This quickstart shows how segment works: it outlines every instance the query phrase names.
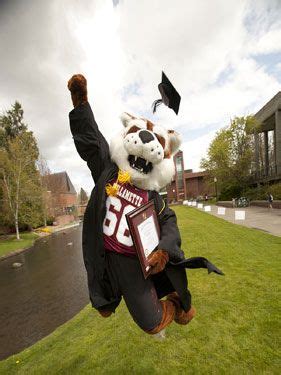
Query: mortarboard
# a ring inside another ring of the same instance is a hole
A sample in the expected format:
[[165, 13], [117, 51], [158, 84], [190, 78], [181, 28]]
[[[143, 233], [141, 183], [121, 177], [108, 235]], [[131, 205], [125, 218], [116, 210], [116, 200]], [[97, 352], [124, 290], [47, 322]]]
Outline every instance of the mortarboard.
[[153, 113], [155, 113], [158, 106], [162, 103], [163, 103], [170, 108], [173, 109], [176, 114], [178, 114], [181, 98], [177, 91], [176, 90], [163, 71], [162, 72], [162, 81], [158, 86], [162, 99], [155, 100], [152, 105], [153, 111]]

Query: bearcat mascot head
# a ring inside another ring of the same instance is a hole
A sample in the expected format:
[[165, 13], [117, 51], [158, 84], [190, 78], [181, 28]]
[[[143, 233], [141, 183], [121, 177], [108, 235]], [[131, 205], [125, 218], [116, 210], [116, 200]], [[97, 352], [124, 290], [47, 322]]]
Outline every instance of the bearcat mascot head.
[[137, 118], [127, 113], [122, 113], [121, 118], [124, 128], [118, 135], [111, 140], [110, 147], [111, 159], [116, 163], [120, 170], [127, 171], [130, 173], [132, 183], [137, 187], [146, 190], [154, 190], [158, 191], [170, 183], [175, 172], [173, 158], [172, 156], [178, 151], [181, 143], [181, 138], [179, 134], [172, 130], [167, 130], [161, 126], [155, 125], [148, 120], [141, 118]]

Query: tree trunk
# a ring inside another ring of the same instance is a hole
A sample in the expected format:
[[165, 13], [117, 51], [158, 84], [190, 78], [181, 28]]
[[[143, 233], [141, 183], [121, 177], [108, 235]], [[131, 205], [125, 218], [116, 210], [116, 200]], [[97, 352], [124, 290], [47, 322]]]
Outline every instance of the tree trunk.
[[19, 230], [18, 223], [18, 219], [16, 218], [15, 222], [16, 236], [17, 240], [20, 240]]
[[20, 240], [19, 232], [18, 221], [19, 203], [19, 197], [20, 183], [21, 169], [22, 165], [20, 160], [19, 165], [19, 171], [17, 181], [16, 200], [15, 198], [16, 204], [15, 218], [16, 230], [17, 240]]
[[15, 216], [15, 220], [16, 236], [17, 240], [20, 240], [19, 230], [18, 221], [18, 193], [19, 189], [17, 189], [16, 203]]

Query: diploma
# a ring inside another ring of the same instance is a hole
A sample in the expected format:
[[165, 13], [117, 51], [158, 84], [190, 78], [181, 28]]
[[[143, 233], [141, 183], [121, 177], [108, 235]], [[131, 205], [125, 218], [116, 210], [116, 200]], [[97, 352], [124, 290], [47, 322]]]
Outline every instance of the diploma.
[[159, 243], [160, 234], [160, 230], [154, 203], [153, 201], [149, 201], [148, 203], [128, 213], [126, 216], [127, 221], [130, 232], [141, 266], [145, 278], [147, 278], [151, 271], [150, 267], [148, 263], [148, 257], [152, 251], [156, 249]]

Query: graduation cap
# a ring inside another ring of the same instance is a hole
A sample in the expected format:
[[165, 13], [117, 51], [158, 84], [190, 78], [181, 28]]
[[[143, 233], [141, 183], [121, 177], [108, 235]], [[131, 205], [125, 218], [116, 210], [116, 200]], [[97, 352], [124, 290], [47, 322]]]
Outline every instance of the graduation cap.
[[162, 99], [155, 100], [152, 105], [153, 111], [153, 113], [155, 113], [157, 109], [158, 106], [162, 103], [163, 103], [170, 108], [173, 109], [176, 114], [178, 114], [181, 97], [180, 96], [168, 78], [162, 70], [162, 81], [158, 86]]

